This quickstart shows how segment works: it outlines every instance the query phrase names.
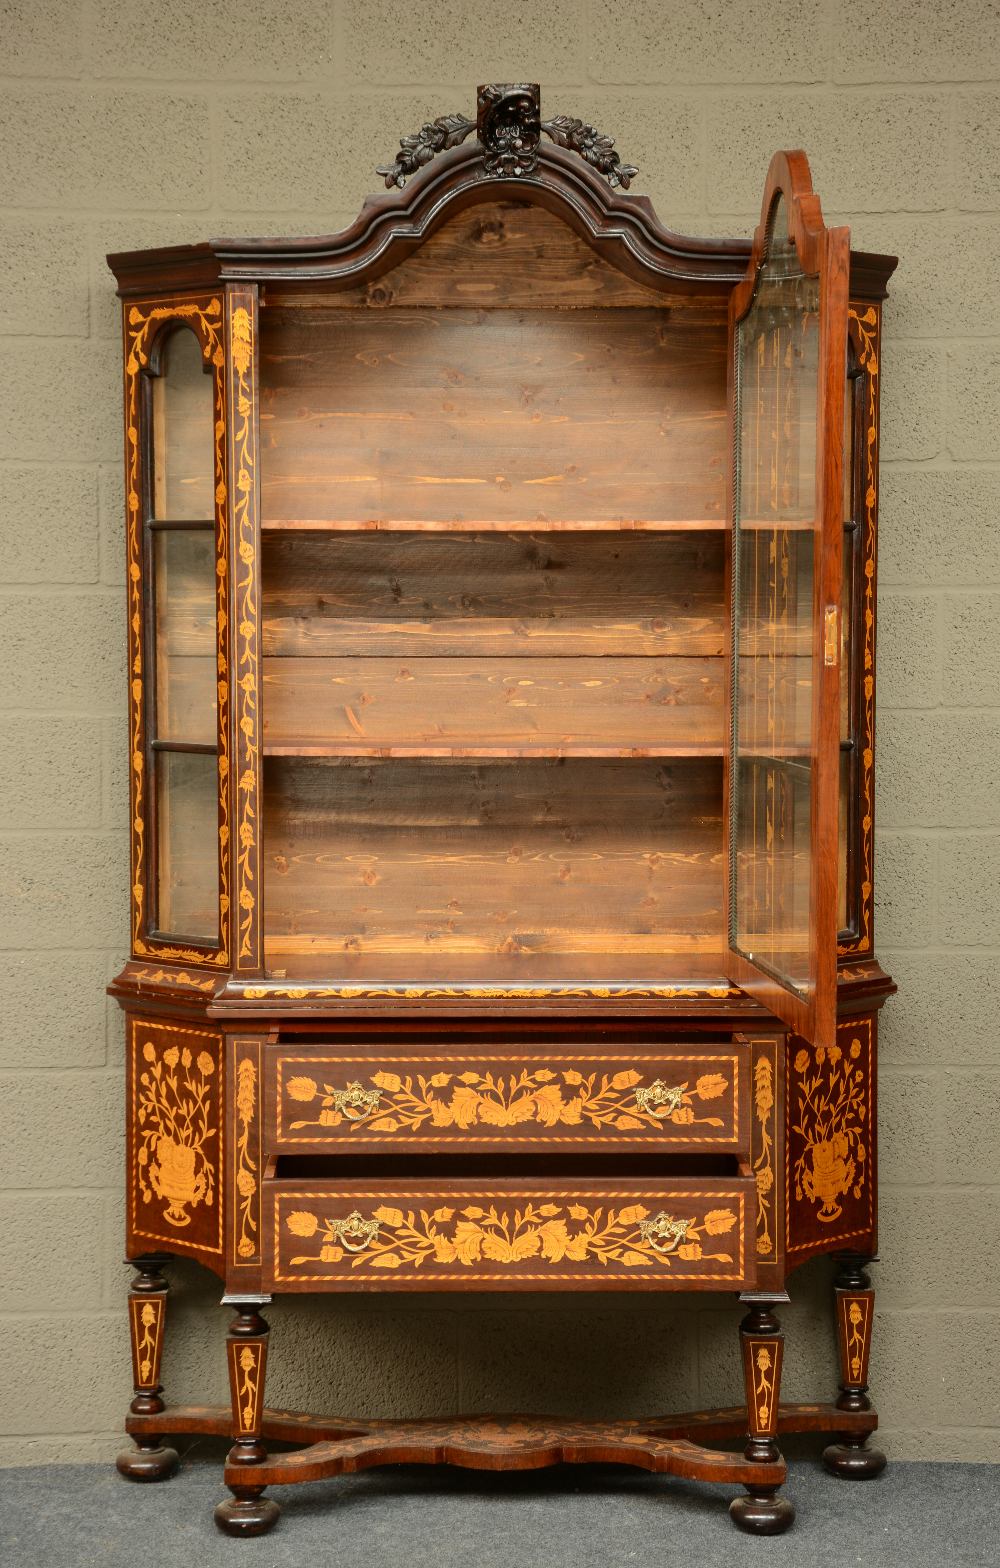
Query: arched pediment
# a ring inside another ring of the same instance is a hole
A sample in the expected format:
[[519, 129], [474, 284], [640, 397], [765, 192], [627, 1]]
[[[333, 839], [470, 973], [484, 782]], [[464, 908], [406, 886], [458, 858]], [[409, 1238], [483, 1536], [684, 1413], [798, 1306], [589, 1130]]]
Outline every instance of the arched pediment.
[[[609, 138], [567, 115], [539, 121], [537, 129], [556, 139], [555, 144], [536, 137], [526, 85], [481, 87], [479, 126], [462, 115], [442, 116], [402, 139], [395, 161], [377, 170], [391, 189], [365, 199], [356, 219], [341, 232], [328, 236], [288, 238], [222, 238], [195, 245], [112, 255], [107, 258], [123, 296], [216, 286], [228, 280], [317, 284], [336, 290], [374, 279], [402, 263], [459, 213], [476, 205], [513, 201], [543, 207], [567, 225], [606, 265], [661, 294], [725, 295], [744, 278], [751, 252], [750, 240], [693, 238], [673, 232], [660, 221], [649, 199], [626, 189], [636, 171], [622, 162]], [[882, 298], [892, 265], [888, 258], [858, 255], [852, 259], [852, 289], [868, 298]], [[527, 156], [504, 113], [511, 102], [522, 119], [513, 129], [529, 127]], [[494, 120], [484, 117], [484, 94], [502, 94], [488, 108]]]

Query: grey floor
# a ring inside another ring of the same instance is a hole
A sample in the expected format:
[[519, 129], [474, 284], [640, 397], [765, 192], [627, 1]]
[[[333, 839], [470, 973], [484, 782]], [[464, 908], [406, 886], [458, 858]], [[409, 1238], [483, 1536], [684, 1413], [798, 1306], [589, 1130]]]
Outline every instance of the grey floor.
[[996, 1568], [1000, 1563], [1000, 1472], [986, 1465], [896, 1463], [875, 1483], [839, 1482], [825, 1475], [817, 1461], [793, 1461], [787, 1490], [798, 1508], [798, 1520], [785, 1538], [755, 1541], [735, 1532], [725, 1509], [733, 1488], [701, 1486], [612, 1467], [568, 1468], [498, 1477], [453, 1470], [399, 1467], [273, 1492], [284, 1512], [275, 1532], [262, 1540], [237, 1542], [217, 1534], [211, 1510], [223, 1493], [217, 1464], [194, 1457], [167, 1484], [139, 1485], [121, 1480], [110, 1467], [87, 1466], [0, 1470], [0, 1563], [3, 1568], [172, 1568], [213, 1568], [217, 1563], [255, 1568], [334, 1564], [339, 1568], [577, 1568], [631, 1564], [731, 1568], [768, 1563], [803, 1568], [888, 1568]]

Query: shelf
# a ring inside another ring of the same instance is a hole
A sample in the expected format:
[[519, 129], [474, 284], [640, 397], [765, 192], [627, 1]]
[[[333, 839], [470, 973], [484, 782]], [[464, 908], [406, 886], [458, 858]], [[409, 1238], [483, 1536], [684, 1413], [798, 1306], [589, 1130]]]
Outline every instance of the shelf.
[[298, 532], [477, 533], [641, 532], [672, 533], [724, 531], [727, 525], [726, 518], [698, 519], [612, 519], [593, 521], [555, 521], [543, 519], [504, 521], [498, 520], [452, 521], [445, 520], [363, 519], [264, 518], [260, 524], [263, 535]]
[[673, 993], [731, 994], [723, 951], [665, 951], [651, 956], [569, 951], [539, 955], [521, 955], [450, 953], [412, 953], [357, 955], [343, 952], [291, 951], [265, 938], [268, 974], [261, 987], [313, 984], [353, 996], [423, 990], [430, 994], [488, 995], [492, 999], [549, 993], [573, 996], [634, 993], [667, 996]]
[[398, 744], [382, 745], [350, 741], [339, 742], [282, 740], [263, 744], [262, 749], [264, 757], [404, 759], [595, 759], [720, 758], [724, 755], [723, 745], [714, 743], [632, 747], [581, 743], [568, 744], [563, 746], [531, 743], [499, 745], [475, 744], [462, 745], [452, 744], [437, 746], [429, 744], [403, 745]]

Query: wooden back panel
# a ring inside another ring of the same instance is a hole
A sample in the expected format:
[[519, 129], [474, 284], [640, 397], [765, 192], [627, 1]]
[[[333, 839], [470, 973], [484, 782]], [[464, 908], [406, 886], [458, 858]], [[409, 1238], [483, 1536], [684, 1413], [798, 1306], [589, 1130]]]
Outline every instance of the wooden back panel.
[[475, 765], [453, 761], [335, 762], [270, 758], [265, 765], [265, 920], [270, 962], [287, 952], [532, 954], [556, 951], [655, 954], [666, 950], [713, 951], [722, 945], [721, 762], [499, 761]]
[[723, 539], [726, 457], [726, 322], [717, 302], [670, 299], [618, 275], [546, 211], [504, 203], [463, 213], [392, 273], [352, 291], [270, 291], [261, 316], [261, 397], [265, 922], [269, 965], [281, 969], [329, 955], [329, 966], [410, 955], [530, 962], [559, 954], [632, 956], [716, 952], [722, 944]]
[[383, 657], [534, 656], [722, 656], [726, 643], [723, 615], [723, 535], [719, 532], [665, 535], [534, 531], [530, 533], [291, 533], [266, 536], [263, 543], [264, 654], [273, 657], [341, 657], [352, 654]]
[[478, 522], [629, 521], [633, 519], [722, 519], [725, 494], [725, 329], [660, 309], [490, 310], [403, 308], [382, 311], [273, 308], [262, 313], [261, 473], [263, 522], [292, 518]]

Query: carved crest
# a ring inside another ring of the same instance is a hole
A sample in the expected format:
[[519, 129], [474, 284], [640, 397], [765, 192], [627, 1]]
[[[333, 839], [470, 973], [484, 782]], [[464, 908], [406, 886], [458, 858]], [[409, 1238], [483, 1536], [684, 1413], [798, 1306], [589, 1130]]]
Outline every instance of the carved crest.
[[475, 130], [482, 147], [485, 172], [492, 177], [521, 177], [533, 174], [537, 168], [540, 139], [543, 132], [557, 145], [578, 154], [613, 186], [627, 190], [638, 169], [623, 162], [614, 148], [614, 140], [578, 118], [560, 114], [543, 121], [540, 112], [540, 86], [532, 83], [493, 83], [478, 86], [476, 123], [461, 114], [442, 115], [424, 124], [417, 132], [403, 136], [393, 162], [378, 168], [387, 188], [402, 187], [409, 176], [441, 152], [459, 145]]
[[484, 150], [484, 163], [487, 174], [500, 177], [532, 174], [537, 166], [538, 147], [541, 133], [540, 88], [538, 84], [519, 83], [515, 84], [485, 84], [478, 88], [477, 111], [477, 133]]

